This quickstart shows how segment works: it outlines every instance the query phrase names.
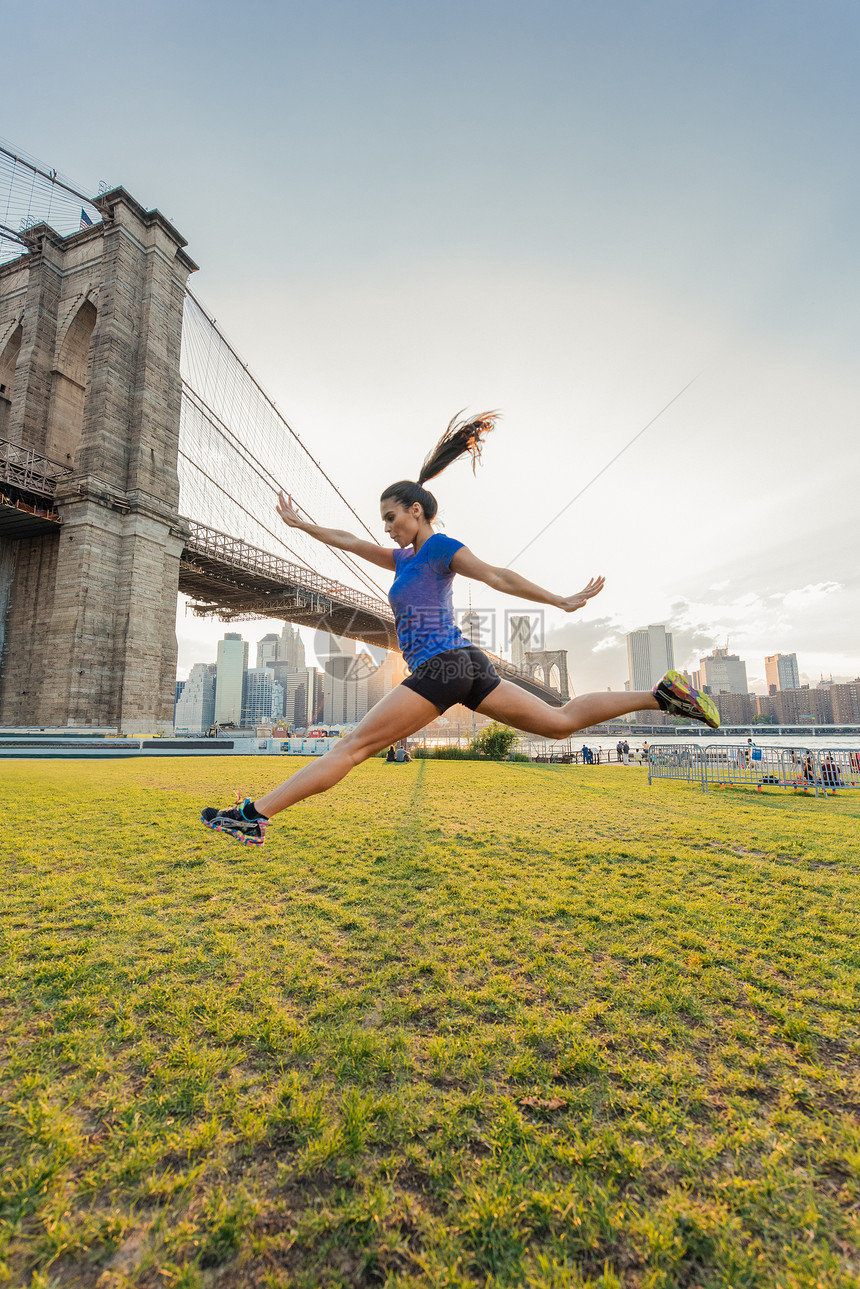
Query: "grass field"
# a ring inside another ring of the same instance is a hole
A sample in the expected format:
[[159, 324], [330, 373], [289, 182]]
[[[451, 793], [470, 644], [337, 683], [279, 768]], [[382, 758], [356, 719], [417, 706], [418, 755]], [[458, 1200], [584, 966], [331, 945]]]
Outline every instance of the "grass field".
[[316, 798], [273, 825], [265, 849], [244, 848], [197, 825], [200, 806], [271, 787], [296, 761], [198, 759], [105, 762], [2, 762], [9, 811], [2, 846], [3, 973], [2, 996], [0, 1283], [31, 1286], [533, 1286], [539, 1289], [860, 1286], [860, 799], [700, 791], [684, 784], [648, 784], [641, 769], [443, 762], [367, 763], [328, 796]]

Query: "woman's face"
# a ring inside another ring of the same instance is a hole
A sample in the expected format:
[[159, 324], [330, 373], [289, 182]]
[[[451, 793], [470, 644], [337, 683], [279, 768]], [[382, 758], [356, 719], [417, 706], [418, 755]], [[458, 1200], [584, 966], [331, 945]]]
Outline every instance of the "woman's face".
[[412, 544], [424, 518], [422, 509], [419, 503], [414, 503], [412, 507], [407, 508], [392, 499], [385, 499], [379, 504], [386, 535], [402, 548]]

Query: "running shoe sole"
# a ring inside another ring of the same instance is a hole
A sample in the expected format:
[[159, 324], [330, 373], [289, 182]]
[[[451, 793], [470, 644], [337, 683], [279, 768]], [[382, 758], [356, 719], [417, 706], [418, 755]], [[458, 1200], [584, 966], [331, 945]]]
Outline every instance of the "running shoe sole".
[[206, 808], [200, 818], [202, 823], [211, 830], [220, 832], [230, 836], [247, 846], [262, 846], [265, 841], [265, 824], [261, 821], [249, 822], [249, 826], [256, 826], [258, 830], [257, 836], [239, 827], [231, 827], [229, 817], [225, 818], [225, 814], [220, 812], [207, 819], [205, 811], [213, 808]]
[[709, 696], [693, 688], [681, 673], [670, 669], [652, 691], [660, 703], [661, 697], [666, 704], [662, 709], [671, 713], [701, 721], [713, 729], [719, 728], [720, 716], [716, 705]]

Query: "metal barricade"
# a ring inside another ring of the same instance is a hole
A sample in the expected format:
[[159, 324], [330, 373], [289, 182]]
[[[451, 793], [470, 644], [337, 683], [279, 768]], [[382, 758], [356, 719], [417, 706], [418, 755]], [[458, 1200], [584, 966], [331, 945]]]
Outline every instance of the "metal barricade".
[[651, 744], [648, 761], [648, 782], [658, 779], [698, 781], [705, 792], [712, 788], [747, 786], [761, 792], [766, 785], [816, 795], [835, 795], [841, 789], [860, 789], [860, 749], [819, 749], [716, 742], [697, 747], [673, 744]]
[[806, 749], [789, 749], [781, 747], [760, 747], [749, 744], [709, 744], [704, 748], [703, 790], [707, 791], [710, 786], [752, 786], [759, 790], [765, 784], [784, 787], [802, 783], [805, 760], [808, 754]]
[[818, 784], [824, 792], [834, 794], [841, 789], [860, 789], [860, 749], [818, 749], [815, 755], [815, 761]]
[[650, 786], [653, 777], [688, 781], [701, 781], [702, 773], [703, 749], [697, 746], [670, 744], [652, 744], [649, 749], [648, 758], [648, 781]]

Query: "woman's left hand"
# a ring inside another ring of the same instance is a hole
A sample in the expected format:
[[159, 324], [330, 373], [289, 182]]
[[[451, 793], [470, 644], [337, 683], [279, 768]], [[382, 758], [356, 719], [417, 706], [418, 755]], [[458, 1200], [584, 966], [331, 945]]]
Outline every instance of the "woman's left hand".
[[598, 594], [604, 587], [605, 579], [602, 575], [590, 580], [586, 587], [579, 592], [562, 599], [558, 606], [566, 612], [572, 612], [583, 607], [589, 599]]

